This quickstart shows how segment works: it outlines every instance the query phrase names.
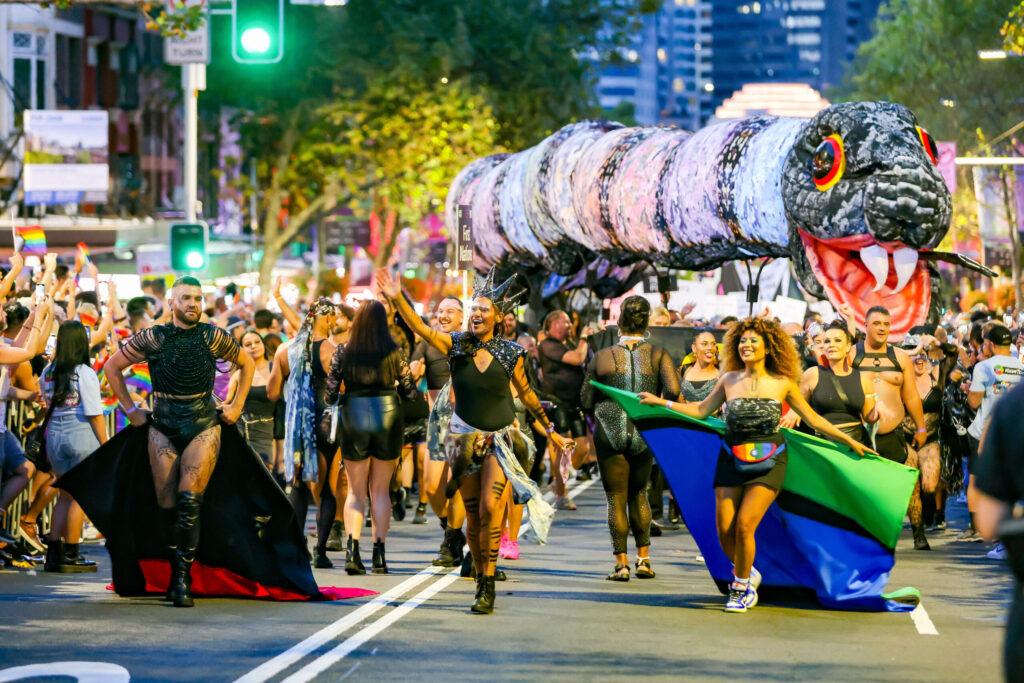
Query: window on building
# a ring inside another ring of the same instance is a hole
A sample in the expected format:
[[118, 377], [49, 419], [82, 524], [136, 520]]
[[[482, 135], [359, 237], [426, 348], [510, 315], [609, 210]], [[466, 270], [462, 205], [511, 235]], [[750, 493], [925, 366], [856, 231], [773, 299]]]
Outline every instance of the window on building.
[[44, 109], [48, 107], [47, 96], [48, 87], [46, 62], [47, 50], [47, 36], [29, 32], [16, 31], [11, 33], [11, 49], [13, 54], [15, 121], [20, 127], [23, 110], [29, 109]]

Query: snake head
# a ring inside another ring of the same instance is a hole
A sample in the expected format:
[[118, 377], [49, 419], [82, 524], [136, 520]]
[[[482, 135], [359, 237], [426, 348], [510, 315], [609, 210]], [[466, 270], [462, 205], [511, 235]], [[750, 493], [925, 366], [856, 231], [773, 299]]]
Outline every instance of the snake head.
[[951, 196], [937, 168], [937, 148], [929, 133], [919, 126], [912, 112], [902, 105], [885, 102], [866, 102], [833, 105], [810, 119], [787, 158], [783, 170], [782, 193], [790, 234], [790, 247], [799, 277], [813, 291], [824, 291], [834, 305], [850, 304], [859, 327], [864, 327], [866, 310], [879, 304], [893, 314], [893, 338], [901, 338], [910, 327], [925, 322], [931, 305], [931, 273], [920, 252], [934, 249], [948, 230], [952, 211]]

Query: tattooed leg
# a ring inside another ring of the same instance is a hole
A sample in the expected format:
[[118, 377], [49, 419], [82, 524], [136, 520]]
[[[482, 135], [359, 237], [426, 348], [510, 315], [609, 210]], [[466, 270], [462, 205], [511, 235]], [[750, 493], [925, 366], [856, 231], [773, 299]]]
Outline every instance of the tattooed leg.
[[492, 577], [495, 573], [499, 552], [504, 503], [504, 494], [507, 481], [496, 458], [488, 456], [482, 464], [481, 479], [480, 533], [481, 553], [486, 556], [485, 575]]
[[218, 458], [221, 441], [221, 425], [215, 425], [197, 435], [186, 447], [181, 457], [179, 491], [202, 494], [207, 486]]
[[178, 487], [180, 455], [167, 436], [152, 426], [149, 431], [148, 448], [149, 461], [153, 477], [158, 506], [164, 509], [170, 509], [175, 507], [175, 497]]

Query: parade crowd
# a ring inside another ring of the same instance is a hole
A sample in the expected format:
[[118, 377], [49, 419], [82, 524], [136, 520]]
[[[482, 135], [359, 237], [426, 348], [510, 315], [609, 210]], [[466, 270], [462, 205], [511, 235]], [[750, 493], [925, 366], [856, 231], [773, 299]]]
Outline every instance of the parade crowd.
[[[220, 429], [237, 429], [288, 498], [304, 535], [311, 506], [316, 522], [308, 559], [317, 568], [332, 568], [342, 550], [348, 574], [366, 573], [362, 552], [371, 545], [370, 572], [387, 574], [386, 539], [393, 523], [427, 524], [432, 513], [442, 528], [435, 566], [458, 567], [479, 581], [473, 612], [494, 610], [494, 581], [505, 578], [497, 562], [518, 560], [525, 502], [533, 534], [544, 541], [552, 512], [539, 493], [550, 489], [556, 510], [575, 511], [566, 483], [599, 477], [606, 494], [614, 581], [656, 578], [651, 538], [681, 527], [679, 512], [648, 447], [620, 407], [590, 385], [590, 379], [640, 394], [642, 401], [695, 417], [723, 416], [727, 431], [714, 476], [719, 540], [736, 569], [725, 610], [743, 613], [757, 603], [754, 531], [783, 484], [785, 450], [765, 464], [736, 465], [742, 444], [781, 444], [780, 427], [794, 428], [916, 468], [921, 472], [907, 512], [916, 550], [929, 550], [929, 536], [955, 532], [957, 542], [980, 542], [976, 487], [986, 427], [998, 402], [1021, 381], [1024, 311], [986, 309], [946, 313], [938, 323], [916, 327], [900, 341], [889, 342], [890, 312], [878, 307], [868, 310], [865, 333], [853, 328], [851, 310], [782, 325], [767, 308], [756, 318], [699, 320], [633, 296], [621, 301], [615, 343], [595, 350], [588, 340], [605, 326], [571, 311], [552, 310], [528, 326], [506, 284], [484, 281], [468, 302], [449, 296], [421, 317], [386, 269], [376, 272], [375, 298], [350, 307], [333, 292], [316, 292], [290, 305], [277, 282], [266, 302], [245, 304], [237, 286], [216, 289], [184, 277], [169, 290], [163, 278], [143, 281], [144, 295], [127, 300], [87, 261], [92, 290], [80, 291], [77, 276], [50, 254], [33, 270], [15, 253], [1, 283], [3, 343], [0, 347], [0, 464], [0, 559], [8, 566], [29, 567], [38, 562], [49, 572], [95, 572], [97, 563], [80, 552], [82, 538], [95, 537], [73, 497], [53, 484], [127, 424], [151, 424], [150, 461], [168, 544], [177, 551], [175, 604], [189, 605], [188, 575], [199, 534], [198, 509], [220, 445]], [[680, 359], [649, 340], [651, 327], [690, 327], [688, 352]], [[946, 528], [949, 499], [965, 499], [971, 518], [962, 528]], [[1007, 551], [996, 542], [987, 557], [1002, 560]], [[630, 562], [626, 543], [632, 534], [636, 555]], [[195, 340], [181, 330], [200, 330]]]

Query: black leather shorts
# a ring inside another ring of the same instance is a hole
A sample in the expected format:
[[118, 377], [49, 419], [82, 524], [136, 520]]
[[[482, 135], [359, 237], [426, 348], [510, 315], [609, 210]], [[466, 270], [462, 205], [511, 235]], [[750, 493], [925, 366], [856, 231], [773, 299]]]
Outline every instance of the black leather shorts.
[[562, 435], [567, 435], [573, 438], [586, 436], [587, 432], [586, 422], [581, 410], [578, 406], [570, 406], [562, 404], [557, 404], [550, 413], [550, 417], [556, 432]]
[[166, 436], [180, 453], [200, 433], [220, 424], [219, 418], [213, 396], [190, 399], [174, 399], [155, 397], [152, 415], [152, 427]]
[[341, 443], [342, 457], [347, 460], [358, 461], [372, 457], [382, 460], [394, 460], [400, 457], [403, 443], [404, 423], [397, 394], [391, 393], [377, 396], [347, 396], [341, 414]]

